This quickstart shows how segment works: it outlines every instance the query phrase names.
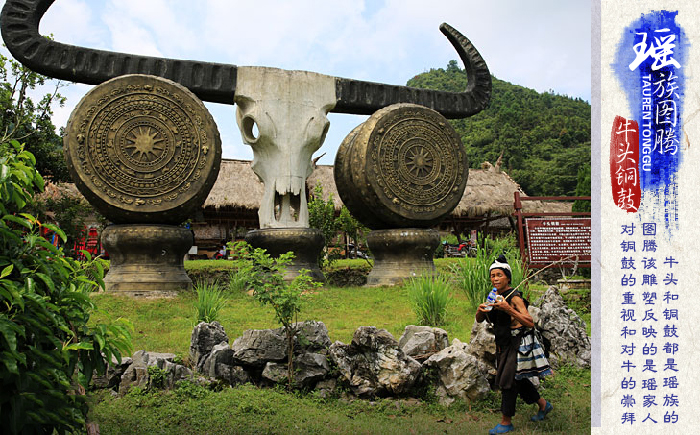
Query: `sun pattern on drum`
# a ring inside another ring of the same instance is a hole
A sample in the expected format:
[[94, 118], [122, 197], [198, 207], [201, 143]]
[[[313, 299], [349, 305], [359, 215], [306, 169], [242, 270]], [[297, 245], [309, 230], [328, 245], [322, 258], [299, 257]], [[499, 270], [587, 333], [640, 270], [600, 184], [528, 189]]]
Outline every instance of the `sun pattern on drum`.
[[163, 146], [157, 145], [165, 139], [161, 138], [158, 138], [159, 132], [150, 127], [142, 128], [140, 125], [136, 131], [132, 131], [126, 139], [129, 143], [127, 144], [126, 149], [132, 152], [131, 157], [138, 161], [153, 161], [158, 155], [162, 154]]

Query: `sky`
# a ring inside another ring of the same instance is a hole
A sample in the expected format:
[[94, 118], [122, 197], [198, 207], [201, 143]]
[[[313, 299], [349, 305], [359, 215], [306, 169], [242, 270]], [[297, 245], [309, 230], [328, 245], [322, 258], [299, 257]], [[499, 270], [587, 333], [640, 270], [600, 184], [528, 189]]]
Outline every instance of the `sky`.
[[[403, 85], [412, 77], [433, 68], [445, 68], [450, 59], [459, 59], [452, 46], [437, 28], [446, 21], [471, 40], [487, 63], [492, 75], [502, 80], [543, 92], [550, 91], [591, 101], [590, 0], [501, 0], [483, 1], [461, 0], [275, 0], [240, 1], [230, 0], [57, 0], [41, 21], [40, 32], [64, 43], [106, 50], [170, 58], [189, 59], [246, 66], [262, 66], [311, 71], [334, 76]], [[242, 141], [235, 119], [235, 105], [205, 103], [215, 120], [221, 135], [224, 158], [253, 159], [252, 149]], [[366, 116], [329, 114], [330, 129], [323, 145], [313, 156], [322, 156], [319, 164], [333, 164], [338, 146], [350, 131], [365, 120]], [[72, 110], [91, 87], [72, 83], [60, 90], [67, 99], [66, 107], [54, 109], [53, 123], [58, 127], [65, 126]]]

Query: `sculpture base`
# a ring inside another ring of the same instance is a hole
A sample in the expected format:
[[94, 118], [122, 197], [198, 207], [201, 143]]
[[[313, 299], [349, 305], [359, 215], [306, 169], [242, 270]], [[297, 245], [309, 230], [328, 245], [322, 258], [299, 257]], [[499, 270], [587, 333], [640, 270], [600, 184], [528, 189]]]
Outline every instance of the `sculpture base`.
[[434, 253], [440, 242], [440, 238], [437, 231], [430, 229], [407, 228], [403, 229], [373, 230], [367, 236], [367, 243], [374, 257], [374, 266], [367, 278], [367, 286], [399, 285], [403, 280], [418, 276], [424, 273], [430, 273], [436, 271], [433, 260]]
[[324, 238], [320, 230], [308, 228], [269, 228], [249, 231], [244, 239], [255, 248], [264, 248], [271, 257], [276, 257], [289, 251], [294, 252], [295, 256], [291, 264], [287, 265], [287, 272], [284, 277], [286, 281], [292, 281], [298, 274], [301, 269], [309, 270], [308, 275], [318, 282], [325, 282], [325, 278], [318, 265], [318, 257], [324, 245]]
[[186, 273], [184, 267], [184, 256], [193, 244], [193, 233], [188, 229], [170, 225], [133, 224], [135, 225], [110, 225], [102, 232], [102, 243], [110, 256], [110, 269], [104, 280], [107, 292], [137, 297], [169, 297], [192, 287], [192, 282]]

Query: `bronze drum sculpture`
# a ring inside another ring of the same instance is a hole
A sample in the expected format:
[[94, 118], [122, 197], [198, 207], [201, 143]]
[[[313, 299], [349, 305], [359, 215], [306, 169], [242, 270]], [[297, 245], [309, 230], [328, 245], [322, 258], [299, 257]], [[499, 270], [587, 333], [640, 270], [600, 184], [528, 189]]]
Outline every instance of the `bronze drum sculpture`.
[[467, 183], [468, 169], [468, 159], [458, 135], [446, 119], [437, 112], [422, 106], [410, 104], [397, 104], [379, 110], [349, 134], [342, 143], [336, 156], [334, 171], [335, 181], [340, 197], [356, 218], [371, 229], [402, 228], [406, 227], [427, 228], [435, 225], [459, 203]]
[[468, 179], [468, 160], [459, 136], [446, 119], [436, 111], [415, 104], [396, 104], [377, 111], [365, 122], [353, 130], [341, 144], [335, 162], [334, 175], [339, 195], [354, 216], [373, 231], [368, 234], [367, 242], [375, 258], [374, 266], [368, 278], [368, 285], [375, 286], [396, 284], [409, 277], [434, 270], [433, 254], [439, 243], [439, 233], [430, 229], [457, 206], [462, 197]]
[[184, 269], [183, 258], [193, 244], [193, 235], [190, 230], [177, 226], [191, 216], [204, 202], [218, 175], [221, 158], [221, 143], [216, 125], [201, 101], [183, 86], [166, 79], [145, 75], [126, 75], [107, 81], [88, 92], [71, 114], [64, 138], [64, 151], [69, 169], [77, 187], [90, 203], [115, 225], [108, 226], [102, 233], [102, 242], [110, 257], [110, 271], [104, 279], [107, 291], [137, 296], [157, 296], [170, 295], [192, 285]]

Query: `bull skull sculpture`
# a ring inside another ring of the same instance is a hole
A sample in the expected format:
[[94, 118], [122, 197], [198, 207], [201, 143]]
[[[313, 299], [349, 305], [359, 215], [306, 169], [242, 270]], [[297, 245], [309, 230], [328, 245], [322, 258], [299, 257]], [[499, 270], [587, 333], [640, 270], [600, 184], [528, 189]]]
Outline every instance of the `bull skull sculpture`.
[[464, 64], [468, 79], [466, 91], [457, 93], [429, 90], [326, 76], [314, 73], [259, 67], [239, 67], [227, 64], [160, 58], [105, 51], [63, 44], [43, 37], [38, 32], [39, 21], [54, 0], [7, 0], [0, 16], [2, 35], [7, 47], [15, 58], [34, 71], [54, 78], [95, 85], [124, 74], [149, 74], [169, 79], [182, 84], [204, 101], [238, 105], [236, 117], [244, 141], [254, 148], [253, 169], [266, 187], [259, 214], [261, 227], [308, 227], [308, 214], [306, 203], [305, 181], [312, 170], [311, 155], [322, 145], [329, 124], [325, 114], [332, 112], [367, 115], [394, 103], [413, 103], [432, 108], [448, 118], [464, 118], [480, 112], [489, 103], [491, 91], [491, 77], [485, 62], [469, 40], [449, 25], [443, 23], [439, 28], [455, 48]]

